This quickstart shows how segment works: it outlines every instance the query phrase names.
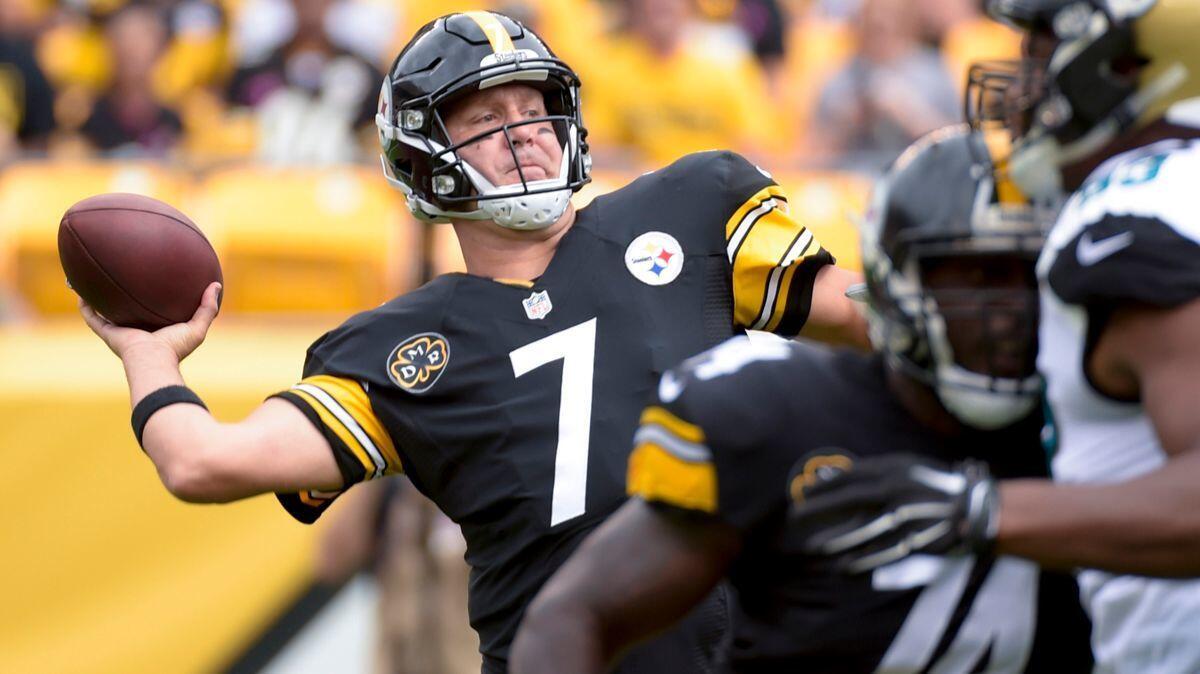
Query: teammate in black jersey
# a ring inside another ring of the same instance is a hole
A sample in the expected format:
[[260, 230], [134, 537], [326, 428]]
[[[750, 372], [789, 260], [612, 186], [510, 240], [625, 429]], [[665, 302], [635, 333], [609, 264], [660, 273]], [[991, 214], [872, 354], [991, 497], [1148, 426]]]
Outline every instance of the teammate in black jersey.
[[[399, 55], [383, 85], [377, 117], [386, 176], [402, 191], [414, 216], [454, 226], [470, 273], [451, 274], [346, 322], [311, 346], [301, 383], [269, 400], [242, 423], [221, 425], [197, 405], [173, 404], [145, 422], [144, 446], [171, 492], [188, 501], [227, 501], [273, 490], [296, 518], [311, 523], [342, 490], [357, 482], [402, 472], [463, 529], [468, 545], [471, 622], [480, 635], [485, 671], [502, 671], [522, 611], [543, 583], [591, 529], [624, 501], [624, 470], [639, 414], [666, 368], [750, 327], [792, 336], [810, 324], [821, 337], [865, 342], [865, 327], [844, 292], [858, 275], [837, 269], [811, 233], [789, 216], [786, 196], [768, 174], [731, 152], [690, 155], [576, 211], [568, 198], [589, 179], [586, 134], [579, 116], [577, 77], [531, 32], [506, 16], [472, 11], [441, 18], [422, 29]], [[184, 395], [177, 389], [146, 396], [166, 386], [182, 384], [177, 362], [199, 344], [216, 311], [214, 286], [194, 321], [153, 334], [113, 327], [85, 308], [85, 318], [124, 361], [139, 419]], [[624, 671], [690, 671], [703, 630], [640, 654]]]
[[1040, 421], [1029, 336], [1037, 318], [1033, 263], [1043, 235], [1033, 210], [1007, 203], [1006, 189], [998, 189], [980, 137], [951, 128], [911, 148], [877, 190], [863, 238], [876, 350], [872, 356], [796, 343], [735, 338], [665, 374], [658, 388], [658, 401], [643, 412], [627, 476], [632, 499], [592, 535], [544, 589], [527, 614], [514, 648], [514, 672], [594, 672], [623, 647], [671, 623], [727, 574], [735, 595], [733, 633], [723, 652], [724, 669], [739, 672], [1088, 672], [1088, 628], [1070, 575], [1044, 572], [1028, 561], [988, 555], [920, 556], [863, 576], [843, 576], [823, 559], [806, 554], [806, 537], [789, 522], [789, 511], [803, 502], [809, 486], [865, 457], [900, 451], [940, 460], [973, 458], [1005, 476], [1045, 476], [1046, 461], [1039, 444]]

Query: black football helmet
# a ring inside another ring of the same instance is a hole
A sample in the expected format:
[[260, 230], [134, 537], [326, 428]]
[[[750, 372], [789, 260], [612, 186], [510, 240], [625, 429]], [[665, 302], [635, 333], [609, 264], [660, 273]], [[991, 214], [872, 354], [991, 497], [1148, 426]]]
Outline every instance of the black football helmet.
[[1027, 109], [1021, 114], [1027, 122], [1016, 130], [1010, 169], [1013, 180], [1032, 198], [1057, 198], [1064, 190], [1061, 168], [1094, 157], [1120, 135], [1164, 117], [1178, 124], [1200, 127], [1200, 40], [1200, 3], [1195, 0], [985, 0], [989, 15], [1031, 35], [1046, 39], [1054, 46], [1044, 62], [1030, 65], [1032, 69], [1044, 71], [1033, 88], [1026, 87]]
[[[383, 82], [376, 119], [382, 150], [382, 165], [388, 181], [404, 193], [410, 210], [419, 219], [443, 223], [451, 218], [488, 220], [512, 229], [538, 229], [554, 223], [567, 207], [571, 194], [589, 181], [590, 163], [580, 111], [578, 78], [574, 71], [557, 57], [537, 35], [517, 21], [500, 14], [482, 11], [449, 14], [423, 26], [396, 58]], [[524, 124], [550, 124], [564, 150], [559, 174], [543, 180], [526, 180], [522, 171], [517, 184], [496, 186], [458, 156], [457, 150], [493, 133], [503, 133], [517, 162], [509, 129]], [[544, 92], [547, 116], [513, 122], [456, 143], [449, 137], [442, 116], [445, 106], [475, 92], [513, 81], [535, 87]]]
[[[937, 131], [912, 145], [877, 184], [862, 229], [863, 264], [867, 283], [868, 318], [872, 342], [892, 366], [930, 385], [945, 408], [962, 422], [976, 428], [998, 428], [1022, 418], [1037, 404], [1041, 384], [1035, 370], [1037, 301], [1034, 265], [1054, 215], [1034, 208], [1011, 186], [997, 183], [997, 173], [982, 135], [961, 125]], [[1020, 288], [989, 288], [964, 280], [952, 287], [928, 285], [927, 274], [939, 262], [965, 259], [969, 265], [983, 264], [991, 256], [1017, 257], [1026, 283]], [[980, 337], [974, 340], [982, 354], [957, 354], [948, 333], [948, 320], [974, 322]], [[995, 312], [1007, 312], [1001, 322]]]

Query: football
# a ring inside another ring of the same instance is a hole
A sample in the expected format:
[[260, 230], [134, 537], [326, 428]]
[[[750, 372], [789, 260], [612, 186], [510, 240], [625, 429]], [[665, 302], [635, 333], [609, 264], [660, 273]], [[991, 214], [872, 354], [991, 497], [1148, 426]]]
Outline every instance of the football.
[[70, 287], [101, 315], [117, 325], [152, 330], [189, 320], [199, 306], [205, 289], [214, 281], [223, 281], [216, 251], [197, 226], [176, 208], [152, 198], [134, 194], [112, 193], [89, 197], [70, 207], [61, 219], [58, 235], [58, 246], [61, 263]]

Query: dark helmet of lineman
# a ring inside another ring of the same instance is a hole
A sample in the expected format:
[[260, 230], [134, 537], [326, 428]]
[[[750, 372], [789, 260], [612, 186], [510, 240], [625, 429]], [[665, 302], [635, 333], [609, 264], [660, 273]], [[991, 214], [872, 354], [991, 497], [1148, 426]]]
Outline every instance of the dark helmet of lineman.
[[[446, 222], [449, 218], [487, 220], [512, 229], [539, 229], [554, 223], [568, 206], [571, 194], [589, 181], [590, 164], [579, 107], [579, 79], [573, 70], [555, 56], [548, 46], [526, 26], [504, 15], [480, 11], [445, 15], [424, 26], [398, 55], [383, 82], [376, 119], [382, 150], [381, 161], [388, 181], [403, 192], [412, 214], [425, 221]], [[522, 172], [517, 184], [496, 186], [457, 154], [459, 149], [493, 133], [503, 133], [516, 160], [510, 129], [521, 125], [550, 123], [563, 149], [559, 174], [540, 180], [526, 180]], [[544, 93], [547, 116], [516, 121], [454, 144], [443, 121], [444, 107], [474, 92], [513, 82], [535, 87]]]
[[[968, 426], [989, 429], [1013, 423], [1028, 414], [1040, 398], [1040, 381], [1035, 372], [1037, 299], [1033, 268], [1053, 216], [1034, 208], [1009, 185], [999, 182], [984, 136], [961, 125], [935, 132], [911, 145], [877, 184], [862, 229], [863, 264], [867, 282], [868, 318], [872, 342], [892, 366], [930, 385], [946, 409]], [[966, 278], [952, 287], [930, 285], [928, 273], [949, 260], [980, 268], [998, 256], [1017, 259], [1022, 287], [995, 288]], [[966, 340], [977, 353], [956, 353], [953, 334], [960, 325], [971, 324], [979, 337]]]
[[1039, 72], [1033, 91], [1023, 94], [1029, 108], [1020, 115], [1028, 120], [1018, 131], [1009, 169], [1015, 183], [1032, 198], [1054, 198], [1064, 190], [1061, 168], [1093, 157], [1122, 134], [1163, 118], [1188, 126], [1200, 126], [1200, 39], [1200, 3], [1195, 0], [986, 0], [988, 14], [1027, 33], [1053, 39], [1049, 59], [1035, 65]]

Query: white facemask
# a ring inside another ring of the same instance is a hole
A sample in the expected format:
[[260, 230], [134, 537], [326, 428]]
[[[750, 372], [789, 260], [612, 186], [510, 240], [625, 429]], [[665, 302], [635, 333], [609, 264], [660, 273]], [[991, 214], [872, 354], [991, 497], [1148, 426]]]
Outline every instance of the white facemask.
[[558, 177], [513, 184], [497, 187], [467, 162], [462, 163], [464, 171], [480, 196], [484, 197], [559, 187], [560, 189], [534, 194], [519, 194], [509, 197], [482, 199], [478, 202], [478, 211], [484, 217], [470, 218], [490, 220], [502, 227], [517, 230], [535, 230], [547, 228], [561, 217], [570, 202], [572, 191], [567, 187], [569, 166], [569, 143], [564, 146]]

